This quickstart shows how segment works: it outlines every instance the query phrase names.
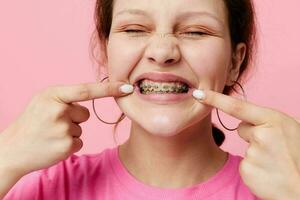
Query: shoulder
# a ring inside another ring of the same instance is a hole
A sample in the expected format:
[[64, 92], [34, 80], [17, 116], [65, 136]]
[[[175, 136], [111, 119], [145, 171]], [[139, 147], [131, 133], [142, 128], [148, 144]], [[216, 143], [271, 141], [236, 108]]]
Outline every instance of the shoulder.
[[[66, 193], [66, 190], [71, 191], [77, 190], [78, 187], [84, 183], [88, 183], [94, 179], [103, 175], [109, 166], [109, 155], [110, 149], [106, 149], [101, 152], [97, 154], [73, 155], [51, 167], [32, 172], [22, 177], [13, 187], [6, 195], [4, 200], [19, 199], [48, 199], [46, 198], [42, 198], [41, 196], [45, 197], [50, 196], [62, 194]], [[62, 197], [57, 196], [58, 200]]]
[[109, 157], [111, 149], [106, 149], [101, 152], [96, 154], [89, 154], [79, 155], [73, 154], [67, 159], [49, 168], [38, 171], [39, 175], [46, 178], [50, 181], [62, 181], [62, 180], [66, 182], [83, 181], [83, 179], [96, 178], [94, 177], [103, 174], [108, 167], [110, 163], [109, 162]]

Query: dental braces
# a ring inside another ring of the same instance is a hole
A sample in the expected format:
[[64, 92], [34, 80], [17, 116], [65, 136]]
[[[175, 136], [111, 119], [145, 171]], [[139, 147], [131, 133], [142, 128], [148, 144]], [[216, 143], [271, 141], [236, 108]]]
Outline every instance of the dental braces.
[[186, 85], [165, 85], [161, 86], [155, 85], [145, 85], [141, 84], [140, 87], [142, 93], [170, 93], [174, 92], [179, 93], [187, 93], [188, 91], [188, 86]]

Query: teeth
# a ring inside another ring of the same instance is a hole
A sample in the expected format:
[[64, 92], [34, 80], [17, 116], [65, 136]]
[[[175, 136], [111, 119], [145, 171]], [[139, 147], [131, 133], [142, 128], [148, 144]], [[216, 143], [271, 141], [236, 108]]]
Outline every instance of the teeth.
[[158, 93], [187, 93], [189, 88], [188, 87], [186, 84], [179, 82], [163, 82], [165, 83], [157, 82], [153, 82], [149, 80], [143, 80], [142, 82], [141, 80], [139, 87], [140, 87], [141, 93], [145, 94]]

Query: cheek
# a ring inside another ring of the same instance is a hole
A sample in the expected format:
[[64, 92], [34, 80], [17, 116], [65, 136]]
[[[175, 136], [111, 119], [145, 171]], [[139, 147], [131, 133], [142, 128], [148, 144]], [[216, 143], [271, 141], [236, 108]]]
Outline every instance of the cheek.
[[120, 37], [114, 37], [112, 36], [109, 41], [108, 44], [107, 48], [108, 64], [108, 71], [110, 79], [110, 80], [115, 81], [115, 80], [122, 81], [127, 81], [130, 73], [136, 65], [138, 60], [140, 60], [141, 52], [141, 45], [137, 44], [132, 44], [132, 42], [125, 40]]
[[230, 44], [221, 39], [214, 40], [210, 40], [200, 43], [182, 47], [182, 53], [185, 58], [194, 72], [198, 78], [199, 86], [201, 87], [213, 89], [217, 91], [222, 90], [225, 83], [228, 72], [228, 67], [230, 66], [231, 58], [231, 49]]

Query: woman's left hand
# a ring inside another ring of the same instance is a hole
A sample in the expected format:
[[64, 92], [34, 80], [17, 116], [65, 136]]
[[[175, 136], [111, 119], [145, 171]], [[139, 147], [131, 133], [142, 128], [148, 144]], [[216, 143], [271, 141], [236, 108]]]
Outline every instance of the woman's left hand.
[[241, 161], [239, 169], [242, 178], [244, 182], [255, 195], [260, 198], [266, 200], [300, 200], [300, 121], [284, 113], [268, 108], [259, 106], [236, 98], [209, 90], [205, 90], [205, 99], [198, 101], [200, 102], [219, 109], [228, 114], [243, 121], [239, 125], [237, 130], [240, 136], [246, 141], [250, 143], [245, 155], [245, 158]]

